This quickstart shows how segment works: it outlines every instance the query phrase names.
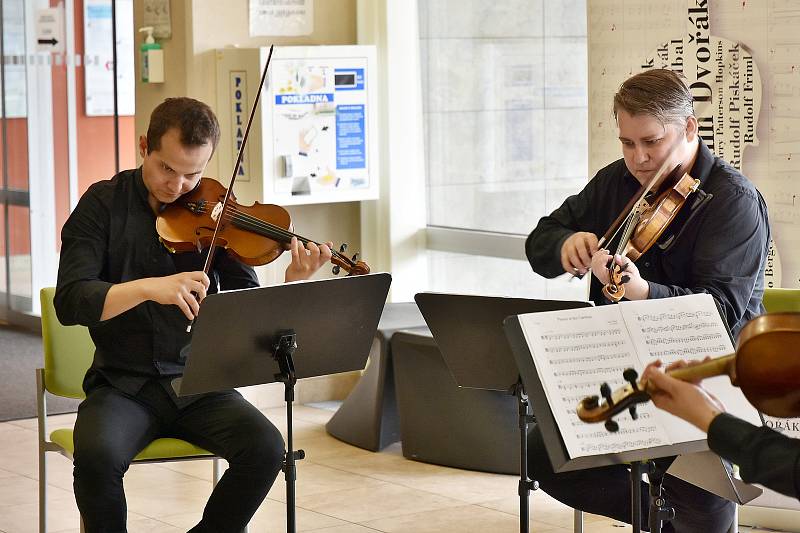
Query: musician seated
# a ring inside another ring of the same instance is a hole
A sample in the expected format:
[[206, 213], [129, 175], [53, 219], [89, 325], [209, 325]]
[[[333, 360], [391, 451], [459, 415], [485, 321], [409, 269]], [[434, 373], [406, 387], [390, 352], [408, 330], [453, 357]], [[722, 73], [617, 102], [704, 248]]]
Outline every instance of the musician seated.
[[[59, 320], [65, 325], [80, 324], [88, 327], [97, 349], [83, 385], [87, 397], [79, 406], [74, 435], [74, 492], [87, 532], [126, 532], [126, 505], [122, 479], [133, 458], [156, 437], [176, 437], [194, 443], [229, 461], [229, 467], [211, 494], [201, 520], [191, 532], [236, 532], [245, 527], [267, 494], [281, 468], [285, 447], [279, 430], [235, 390], [178, 398], [169, 383], [185, 369], [181, 350], [191, 340], [186, 326], [197, 316], [200, 303], [207, 293], [259, 286], [254, 269], [239, 262], [223, 250], [218, 250], [207, 276], [203, 269], [205, 254], [197, 251], [172, 254], [160, 243], [154, 222], [162, 208], [197, 186], [221, 136], [216, 117], [207, 105], [189, 98], [169, 98], [153, 110], [147, 133], [139, 138], [142, 166], [91, 185], [64, 225], [55, 306]], [[330, 248], [309, 244], [308, 250], [294, 238], [291, 243], [292, 259], [285, 273], [286, 281], [306, 279], [331, 258]]]
[[[623, 270], [620, 281], [629, 300], [652, 299], [697, 293], [712, 294], [734, 336], [750, 319], [763, 313], [764, 270], [770, 240], [766, 203], [750, 181], [737, 170], [718, 157], [704, 144], [694, 111], [692, 95], [682, 76], [666, 69], [651, 69], [626, 79], [613, 99], [613, 110], [623, 157], [600, 170], [578, 194], [571, 196], [549, 216], [543, 217], [526, 241], [526, 253], [533, 270], [548, 279], [565, 273], [581, 275], [591, 272], [590, 299], [599, 306], [610, 303], [602, 292], [611, 279], [607, 264], [613, 259]], [[625, 521], [631, 520], [630, 478], [625, 464], [556, 474], [548, 459], [540, 429], [537, 425], [529, 436], [529, 474], [550, 495], [571, 507]], [[642, 194], [648, 184], [656, 191], [671, 189], [673, 177], [683, 177], [685, 173], [701, 182], [655, 243], [634, 263], [626, 251], [625, 240], [608, 235], [608, 242], [599, 242], [632, 199]], [[675, 518], [665, 525], [664, 531], [719, 533], [727, 531], [734, 516], [734, 504], [667, 474], [661, 486], [670, 506], [675, 509]], [[648, 486], [642, 483], [642, 527], [648, 526]], [[665, 470], [674, 457], [656, 461]]]
[[[660, 362], [653, 362], [645, 370], [641, 378], [647, 380], [657, 389], [650, 393], [653, 402], [660, 408], [691, 423], [708, 434], [708, 447], [720, 456], [739, 466], [742, 479], [749, 483], [759, 483], [785, 495], [800, 499], [800, 440], [791, 438], [764, 426], [755, 426], [727, 413], [716, 399], [698, 384], [681, 381], [662, 372]], [[668, 368], [685, 364], [681, 362]]]

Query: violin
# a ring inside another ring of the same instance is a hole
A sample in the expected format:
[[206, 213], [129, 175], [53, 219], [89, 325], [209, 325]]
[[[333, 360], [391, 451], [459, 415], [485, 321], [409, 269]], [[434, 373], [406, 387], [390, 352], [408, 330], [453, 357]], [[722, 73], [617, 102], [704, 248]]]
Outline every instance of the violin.
[[[293, 232], [290, 214], [281, 206], [256, 202], [250, 206], [240, 205], [232, 192], [223, 216], [223, 202], [227, 192], [222, 184], [211, 178], [203, 177], [194, 189], [163, 209], [156, 219], [156, 229], [161, 241], [170, 252], [199, 251], [210, 246], [218, 221], [219, 231], [214, 242], [243, 263], [253, 266], [264, 265], [277, 259], [287, 247], [294, 236], [306, 246], [310, 243], [321, 244]], [[347, 245], [343, 244], [339, 251], [332, 251], [333, 273], [338, 274], [341, 268], [351, 275], [361, 275], [370, 273], [370, 268], [365, 262], [358, 260], [358, 253], [351, 258], [344, 255]]]
[[[671, 186], [662, 191], [651, 203], [645, 199], [646, 190], [634, 205], [627, 217], [627, 221], [615, 253], [636, 262], [654, 244], [678, 214], [688, 198], [700, 185], [700, 180], [693, 178], [687, 173], [682, 176]], [[608, 266], [609, 281], [603, 288], [603, 295], [611, 302], [619, 302], [625, 295], [625, 286], [623, 280], [625, 268], [612, 262]], [[650, 185], [658, 179], [665, 169], [666, 161], [651, 180]], [[618, 224], [623, 215], [620, 215], [614, 225]]]
[[[691, 366], [668, 371], [668, 375], [684, 381], [695, 382], [712, 376], [727, 375], [733, 385], [739, 387], [749, 402], [759, 411], [770, 416], [785, 418], [800, 416], [800, 356], [796, 347], [800, 344], [800, 312], [782, 312], [762, 314], [748, 322], [740, 332], [735, 353]], [[629, 384], [612, 393], [606, 382], [601, 387], [601, 394], [605, 400], [601, 405], [598, 396], [590, 396], [582, 400], [577, 407], [577, 414], [582, 421], [590, 423], [605, 421], [608, 431], [616, 431], [619, 427], [611, 418], [628, 408], [636, 419], [635, 405], [649, 401], [653, 386], [647, 381], [638, 380], [636, 370], [628, 368], [623, 374]]]
[[[253, 266], [266, 264], [278, 258], [294, 236], [305, 245], [309, 243], [321, 244], [293, 233], [290, 216], [286, 210], [276, 205], [255, 203], [251, 206], [243, 206], [237, 203], [233, 194], [233, 186], [242, 161], [244, 151], [274, 50], [274, 44], [270, 49], [239, 148], [235, 165], [227, 189], [214, 179], [202, 177], [196, 188], [163, 209], [156, 221], [156, 229], [161, 240], [171, 252], [198, 251], [205, 247], [209, 249], [202, 272], [208, 274], [218, 245], [227, 249], [231, 254], [244, 263]], [[358, 253], [350, 259], [343, 255], [347, 245], [342, 245], [339, 251], [332, 253], [333, 272], [337, 275], [342, 267], [351, 275], [367, 274], [370, 270], [366, 263], [358, 260]]]

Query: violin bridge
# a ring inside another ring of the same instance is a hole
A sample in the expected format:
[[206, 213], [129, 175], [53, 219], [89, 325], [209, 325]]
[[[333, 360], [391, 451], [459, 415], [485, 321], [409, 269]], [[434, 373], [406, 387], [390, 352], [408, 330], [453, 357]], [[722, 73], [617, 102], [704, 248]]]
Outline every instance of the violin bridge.
[[216, 223], [219, 218], [222, 212], [223, 207], [223, 203], [222, 202], [218, 202], [214, 207], [210, 215], [213, 221]]

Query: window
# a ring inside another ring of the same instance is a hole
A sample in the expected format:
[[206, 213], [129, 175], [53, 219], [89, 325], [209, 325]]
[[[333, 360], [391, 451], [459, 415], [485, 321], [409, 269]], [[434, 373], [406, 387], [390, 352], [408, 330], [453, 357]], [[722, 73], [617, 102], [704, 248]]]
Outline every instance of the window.
[[533, 274], [524, 258], [524, 239], [539, 220], [586, 184], [588, 168], [586, 0], [519, 0], [500, 2], [489, 0], [429, 0], [419, 2], [423, 102], [427, 180], [428, 267], [431, 290], [552, 298], [585, 298], [585, 284], [564, 279], [546, 280]]

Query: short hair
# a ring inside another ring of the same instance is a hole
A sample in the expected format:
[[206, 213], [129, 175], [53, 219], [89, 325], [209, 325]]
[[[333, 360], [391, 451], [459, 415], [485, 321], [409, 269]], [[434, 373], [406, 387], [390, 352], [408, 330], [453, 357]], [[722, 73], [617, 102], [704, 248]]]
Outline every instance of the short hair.
[[209, 106], [202, 102], [188, 97], [177, 97], [166, 99], [154, 109], [151, 115], [147, 133], [147, 153], [160, 149], [162, 136], [171, 128], [177, 128], [180, 133], [180, 142], [186, 146], [200, 146], [210, 143], [212, 147], [212, 153], [216, 149], [220, 136], [220, 130], [218, 121], [214, 113]]
[[654, 116], [662, 125], [671, 124], [685, 125], [688, 117], [694, 116], [693, 101], [692, 95], [684, 77], [680, 74], [668, 69], [651, 69], [632, 76], [623, 82], [614, 97], [613, 108], [614, 119], [617, 119], [618, 111], [623, 110], [632, 116], [644, 114]]

